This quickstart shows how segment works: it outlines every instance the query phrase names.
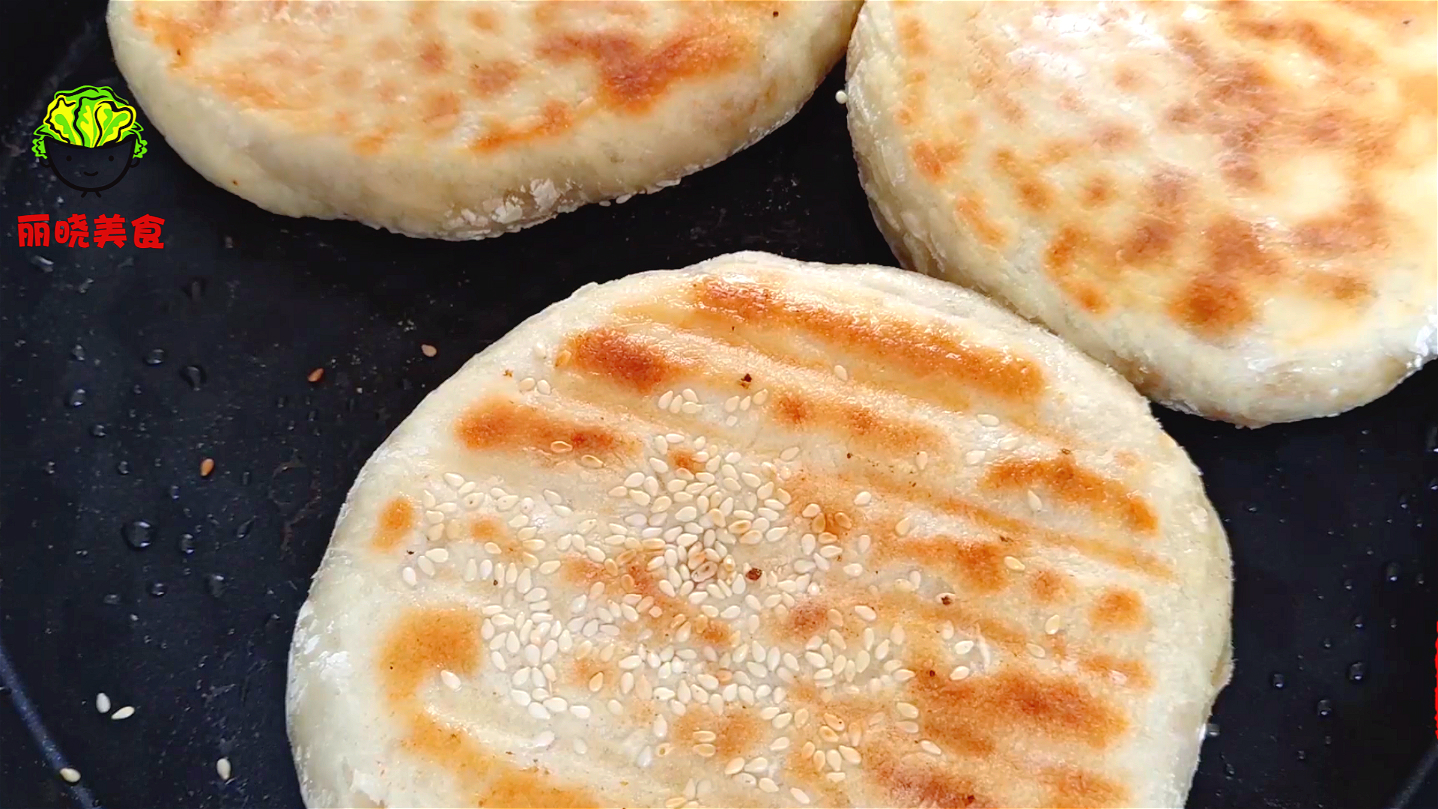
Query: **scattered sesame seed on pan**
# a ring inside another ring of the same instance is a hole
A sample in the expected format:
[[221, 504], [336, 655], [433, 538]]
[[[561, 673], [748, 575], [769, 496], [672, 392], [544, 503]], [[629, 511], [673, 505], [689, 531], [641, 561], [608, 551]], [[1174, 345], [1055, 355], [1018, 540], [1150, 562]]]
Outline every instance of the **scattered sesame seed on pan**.
[[72, 784], [76, 783], [81, 779], [81, 775], [79, 771], [70, 767], [64, 767], [59, 770], [59, 774], [62, 779], [68, 783]]

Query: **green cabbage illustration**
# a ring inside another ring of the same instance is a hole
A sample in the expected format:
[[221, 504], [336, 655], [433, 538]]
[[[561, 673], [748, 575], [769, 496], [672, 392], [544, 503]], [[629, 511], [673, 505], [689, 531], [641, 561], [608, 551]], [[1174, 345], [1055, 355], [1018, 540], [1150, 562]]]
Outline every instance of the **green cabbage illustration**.
[[134, 135], [134, 158], [141, 158], [146, 154], [147, 146], [142, 136], [137, 114], [131, 105], [108, 88], [85, 85], [69, 91], [57, 92], [47, 108], [43, 122], [34, 132], [31, 151], [41, 159], [47, 158], [45, 140], [49, 137], [75, 146], [94, 147], [118, 142], [129, 135]]

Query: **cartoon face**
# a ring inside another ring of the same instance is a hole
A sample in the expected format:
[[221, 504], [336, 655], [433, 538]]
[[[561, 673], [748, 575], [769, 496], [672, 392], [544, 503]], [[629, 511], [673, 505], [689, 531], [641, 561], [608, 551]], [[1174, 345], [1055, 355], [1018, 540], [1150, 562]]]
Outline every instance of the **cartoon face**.
[[118, 142], [94, 147], [76, 146], [53, 139], [48, 139], [46, 150], [49, 164], [58, 178], [69, 187], [83, 192], [102, 191], [114, 186], [139, 159], [133, 157], [134, 143], [129, 136]]

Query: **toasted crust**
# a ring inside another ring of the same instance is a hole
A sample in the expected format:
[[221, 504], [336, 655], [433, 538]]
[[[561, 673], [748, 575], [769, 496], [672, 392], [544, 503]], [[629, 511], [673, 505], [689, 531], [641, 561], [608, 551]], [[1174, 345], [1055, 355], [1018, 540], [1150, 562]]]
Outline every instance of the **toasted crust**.
[[740, 150], [790, 118], [842, 54], [858, 2], [785, 2], [144, 2], [113, 0], [108, 23], [118, 64], [143, 109], [185, 160], [217, 185], [280, 214], [356, 220], [412, 235], [469, 240], [516, 230], [583, 204], [656, 189]]
[[849, 49], [849, 121], [864, 183], [879, 223], [905, 265], [986, 291], [1117, 369], [1148, 395], [1172, 406], [1249, 426], [1334, 414], [1381, 396], [1438, 351], [1438, 268], [1435, 116], [1435, 5], [1431, 3], [873, 3], [865, 7]]
[[584, 289], [533, 318], [472, 360], [417, 408], [361, 470], [296, 627], [289, 671], [289, 729], [308, 806], [887, 806], [1181, 806], [1211, 703], [1227, 678], [1230, 572], [1227, 542], [1191, 464], [1124, 381], [1069, 346], [968, 291], [896, 269], [812, 265], [751, 252]]

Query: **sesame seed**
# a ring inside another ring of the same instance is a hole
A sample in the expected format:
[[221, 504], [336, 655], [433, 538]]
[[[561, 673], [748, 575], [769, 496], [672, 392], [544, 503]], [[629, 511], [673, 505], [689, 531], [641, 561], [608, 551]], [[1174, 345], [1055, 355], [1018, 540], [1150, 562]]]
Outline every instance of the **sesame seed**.
[[81, 776], [78, 770], [68, 767], [64, 767], [59, 770], [59, 774], [63, 780], [72, 784], [76, 783], [80, 780]]
[[928, 453], [925, 451], [921, 451], [917, 454], [916, 461], [917, 470], [923, 471], [926, 467], [928, 462]]
[[1000, 421], [996, 416], [989, 414], [979, 414], [977, 417], [977, 421], [982, 425], [989, 427], [994, 427], [999, 425]]
[[1043, 510], [1043, 503], [1041, 499], [1036, 493], [1029, 489], [1026, 493], [1028, 504], [1033, 511], [1037, 512]]
[[1053, 615], [1046, 621], [1044, 629], [1046, 634], [1053, 635], [1057, 633], [1061, 626], [1061, 618], [1057, 615]]
[[869, 505], [872, 501], [872, 496], [870, 492], [866, 491], [861, 491], [856, 496], [853, 501], [856, 506], [864, 506]]
[[849, 380], [849, 375], [847, 369], [842, 365], [835, 365], [833, 370], [836, 376], [845, 381]]
[[546, 380], [542, 379], [538, 381], [536, 388], [541, 395], [547, 395], [551, 393], [552, 389], [550, 383]]
[[124, 706], [115, 711], [111, 716], [112, 720], [122, 720], [127, 719], [134, 715], [136, 709], [132, 706]]
[[603, 466], [603, 461], [595, 456], [594, 455], [586, 454], [581, 457], [581, 463], [587, 467], [596, 468]]
[[667, 391], [660, 396], [657, 403], [660, 410], [668, 409], [669, 406], [674, 397], [674, 391]]
[[572, 446], [567, 442], [558, 440], [551, 443], [550, 448], [554, 453], [566, 453], [572, 450]]
[[310, 372], [306, 377], [308, 382], [313, 383], [318, 383], [323, 378], [324, 372], [324, 367], [317, 367]]
[[445, 686], [452, 690], [459, 690], [461, 683], [459, 677], [449, 670], [441, 670], [440, 677]]
[[1026, 646], [1027, 651], [1033, 656], [1041, 659], [1046, 657], [1046, 650], [1042, 647], [1033, 643], [1028, 643]]
[[810, 799], [807, 793], [799, 788], [795, 787], [790, 789], [791, 795], [799, 802], [806, 805], [810, 803]]
[[968, 653], [973, 649], [975, 645], [974, 641], [966, 640], [955, 644], [954, 648], [954, 652], [959, 655], [964, 655]]
[[736, 757], [728, 762], [725, 767], [724, 772], [725, 776], [731, 776], [740, 772], [744, 769], [745, 761], [742, 757]]
[[401, 572], [401, 576], [404, 582], [410, 586], [413, 587], [417, 586], [418, 581], [417, 576], [413, 568], [406, 565]]
[[800, 451], [800, 447], [792, 447], [782, 451], [779, 458], [783, 461], [790, 461], [797, 457]]
[[200, 475], [203, 477], [208, 477], [213, 471], [215, 467], [215, 461], [211, 458], [205, 458], [201, 461], [200, 468]]
[[976, 465], [982, 462], [986, 454], [984, 450], [971, 450], [965, 454], [965, 462], [969, 465]]
[[519, 390], [523, 392], [527, 392], [533, 389], [536, 385], [536, 380], [530, 376], [522, 379], [518, 384]]
[[906, 516], [897, 521], [894, 531], [900, 536], [904, 536], [908, 534], [912, 526], [912, 521], [910, 517]]
[[1024, 563], [1012, 556], [1005, 556], [1004, 561], [1005, 565], [1009, 568], [1016, 571], [1021, 571], [1025, 569]]
[[103, 691], [96, 694], [95, 702], [95, 706], [98, 712], [102, 714], [109, 713], [111, 706], [111, 702], [109, 697]]
[[874, 609], [866, 605], [860, 605], [854, 606], [854, 612], [863, 620], [872, 622], [877, 619], [877, 614]]
[[934, 742], [927, 740], [922, 740], [920, 743], [920, 748], [925, 752], [935, 756], [942, 756], [942, 751]]
[[703, 758], [709, 758], [714, 756], [716, 752], [716, 748], [713, 744], [705, 743], [701, 743], [691, 748], [695, 754]]
[[914, 719], [918, 717], [919, 711], [917, 707], [912, 704], [904, 702], [898, 702], [895, 707], [898, 714], [907, 719]]

